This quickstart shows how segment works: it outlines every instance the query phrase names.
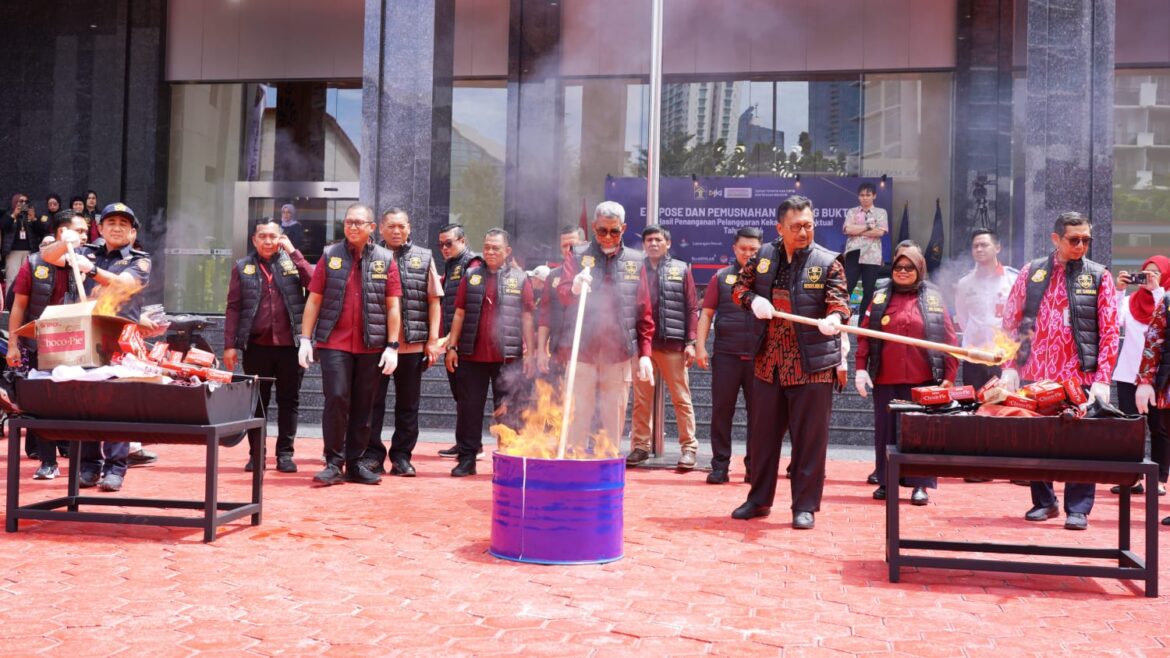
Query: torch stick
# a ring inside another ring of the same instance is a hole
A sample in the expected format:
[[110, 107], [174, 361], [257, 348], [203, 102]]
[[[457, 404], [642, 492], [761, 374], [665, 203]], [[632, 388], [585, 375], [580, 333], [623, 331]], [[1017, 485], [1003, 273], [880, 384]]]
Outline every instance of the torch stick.
[[87, 298], [84, 286], [84, 280], [80, 272], [77, 261], [78, 254], [69, 250], [66, 254], [66, 258], [70, 265], [80, 302], [86, 302]]
[[[904, 344], [925, 349], [946, 352], [956, 357], [970, 362], [991, 365], [999, 365], [1006, 360], [1007, 355], [1000, 351], [992, 351], [973, 348], [966, 348], [858, 327], [846, 325], [840, 325], [840, 331], [862, 336], [869, 338]], [[813, 326], [818, 323], [818, 319], [776, 310], [773, 310], [773, 318], [781, 319]]]
[[[561, 427], [557, 455], [557, 459], [564, 459], [572, 409], [574, 384], [582, 330], [586, 297], [589, 291], [588, 285], [582, 287], [581, 293], [579, 297], [570, 357], [566, 375], [566, 381], [563, 399]], [[588, 273], [591, 268], [587, 266], [582, 271]]]

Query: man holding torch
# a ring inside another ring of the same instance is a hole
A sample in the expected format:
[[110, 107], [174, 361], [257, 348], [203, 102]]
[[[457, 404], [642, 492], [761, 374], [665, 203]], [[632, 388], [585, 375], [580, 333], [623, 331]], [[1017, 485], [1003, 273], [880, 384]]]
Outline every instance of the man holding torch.
[[[792, 449], [791, 490], [794, 529], [813, 529], [823, 493], [828, 434], [835, 370], [842, 361], [840, 327], [850, 316], [844, 266], [839, 256], [814, 243], [815, 222], [811, 200], [793, 194], [777, 208], [778, 239], [766, 245], [743, 267], [732, 289], [732, 297], [741, 307], [750, 309], [758, 320], [752, 328], [758, 340], [754, 359], [753, 404], [749, 442], [751, 488], [746, 502], [732, 513], [732, 518], [744, 520], [770, 515], [775, 494], [782, 443], [785, 432], [791, 433]], [[821, 319], [812, 326], [774, 318], [774, 310]]]
[[[1006, 302], [1003, 320], [1004, 329], [1017, 334], [1022, 343], [1014, 361], [1018, 369], [1005, 367], [1000, 380], [1009, 391], [1016, 391], [1021, 381], [1052, 380], [1063, 383], [1072, 382], [1088, 389], [1089, 400], [1109, 401], [1112, 374], [1119, 348], [1119, 327], [1114, 283], [1111, 274], [1104, 266], [1086, 258], [1092, 241], [1091, 219], [1074, 211], [1061, 214], [1055, 221], [1051, 239], [1054, 249], [1049, 255], [1032, 261], [1020, 271]], [[1066, 530], [1086, 530], [1095, 496], [1095, 484], [1070, 482], [1065, 485]], [[1059, 516], [1058, 502], [1051, 482], [1031, 482], [1033, 507], [1024, 515], [1028, 521], [1043, 521]]]

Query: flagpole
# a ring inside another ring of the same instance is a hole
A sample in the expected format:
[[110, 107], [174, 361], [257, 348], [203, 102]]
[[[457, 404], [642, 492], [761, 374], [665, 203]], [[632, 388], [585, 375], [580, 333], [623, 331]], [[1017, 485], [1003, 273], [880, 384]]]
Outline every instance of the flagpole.
[[[658, 224], [661, 130], [663, 0], [651, 0], [651, 20], [649, 98], [650, 105], [647, 168], [647, 226]], [[654, 398], [651, 451], [657, 456], [662, 454], [664, 447], [664, 421], [665, 388], [660, 377], [656, 377]]]

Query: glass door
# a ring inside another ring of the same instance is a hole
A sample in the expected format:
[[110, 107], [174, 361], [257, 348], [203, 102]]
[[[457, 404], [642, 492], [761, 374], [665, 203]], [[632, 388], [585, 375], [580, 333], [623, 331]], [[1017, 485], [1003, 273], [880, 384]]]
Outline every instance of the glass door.
[[354, 182], [337, 183], [325, 182], [265, 182], [237, 183], [236, 218], [233, 245], [236, 258], [242, 257], [251, 247], [250, 232], [256, 221], [262, 218], [282, 219], [282, 208], [290, 206], [291, 218], [301, 225], [301, 243], [296, 245], [311, 263], [315, 263], [326, 245], [343, 238], [343, 223], [346, 207], [358, 201], [358, 184]]

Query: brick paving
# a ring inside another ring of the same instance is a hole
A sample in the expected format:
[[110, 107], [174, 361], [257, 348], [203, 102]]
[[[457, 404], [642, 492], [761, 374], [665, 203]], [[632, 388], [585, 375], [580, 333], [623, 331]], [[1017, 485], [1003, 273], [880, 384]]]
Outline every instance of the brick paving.
[[[886, 582], [883, 504], [871, 499], [865, 462], [832, 460], [823, 508], [813, 532], [791, 530], [784, 482], [773, 517], [741, 523], [727, 516], [745, 497], [747, 484], [705, 485], [705, 474], [643, 469], [628, 472], [625, 502], [625, 558], [603, 566], [535, 566], [499, 560], [488, 554], [491, 508], [490, 460], [480, 461], [480, 475], [459, 480], [447, 476], [453, 463], [432, 455], [447, 444], [419, 444], [416, 479], [387, 478], [380, 486], [345, 485], [313, 490], [307, 484], [320, 463], [307, 454], [317, 449], [311, 440], [302, 442], [299, 474], [268, 472], [263, 525], [238, 522], [205, 545], [198, 530], [23, 521], [20, 533], [3, 535], [0, 577], [0, 654], [83, 656], [148, 655], [153, 657], [223, 655], [474, 656], [499, 654], [569, 656], [685, 655], [784, 656], [894, 653], [927, 656], [1105, 655], [1170, 656], [1167, 596], [1148, 600], [1136, 584], [1112, 580], [908, 569], [898, 584]], [[1117, 498], [1100, 489], [1089, 532], [1066, 532], [1059, 521], [1027, 524], [1028, 491], [1006, 483], [971, 484], [945, 478], [927, 508], [904, 506], [903, 525], [908, 535], [1103, 546], [1116, 537]], [[130, 471], [122, 496], [199, 497], [202, 480], [201, 448], [158, 445], [159, 463]], [[226, 451], [221, 500], [245, 500], [248, 477], [242, 470], [246, 446]], [[22, 503], [61, 495], [66, 483], [31, 481], [35, 462], [22, 466]], [[1170, 559], [1168, 528], [1162, 525], [1161, 564]]]

